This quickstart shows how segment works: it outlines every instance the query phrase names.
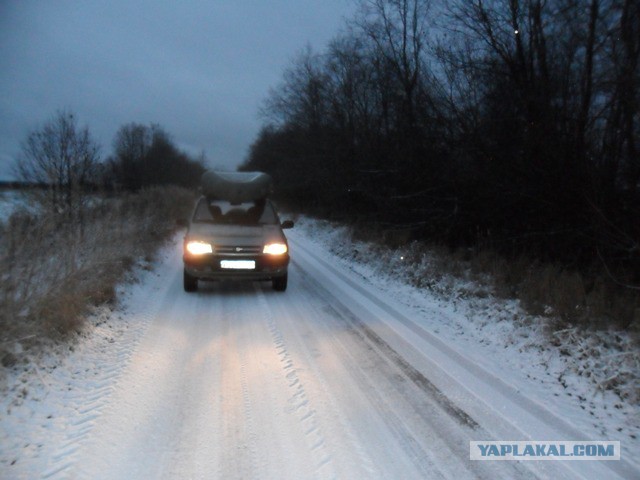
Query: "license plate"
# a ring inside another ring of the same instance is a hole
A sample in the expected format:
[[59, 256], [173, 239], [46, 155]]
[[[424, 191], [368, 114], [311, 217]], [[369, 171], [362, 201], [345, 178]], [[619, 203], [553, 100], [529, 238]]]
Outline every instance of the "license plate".
[[255, 261], [251, 260], [221, 260], [220, 265], [222, 269], [245, 270], [255, 270]]

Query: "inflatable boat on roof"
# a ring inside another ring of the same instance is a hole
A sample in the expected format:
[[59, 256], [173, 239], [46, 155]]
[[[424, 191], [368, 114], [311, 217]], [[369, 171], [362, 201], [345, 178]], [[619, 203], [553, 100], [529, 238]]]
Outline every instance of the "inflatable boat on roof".
[[268, 174], [261, 172], [228, 172], [208, 171], [203, 174], [201, 181], [203, 195], [209, 198], [224, 200], [234, 203], [239, 203], [260, 200], [265, 198], [272, 193], [272, 179]]

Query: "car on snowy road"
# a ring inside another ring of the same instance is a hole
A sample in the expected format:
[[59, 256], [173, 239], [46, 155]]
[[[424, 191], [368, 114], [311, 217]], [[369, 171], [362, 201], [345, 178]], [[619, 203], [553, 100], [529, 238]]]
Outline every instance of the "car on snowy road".
[[254, 200], [222, 199], [203, 195], [197, 203], [184, 239], [183, 257], [184, 269], [184, 290], [188, 292], [197, 291], [199, 280], [248, 280], [271, 281], [273, 289], [277, 291], [286, 291], [288, 281], [289, 247], [283, 230], [294, 227], [292, 221], [281, 222], [273, 204], [268, 198], [259, 198]]

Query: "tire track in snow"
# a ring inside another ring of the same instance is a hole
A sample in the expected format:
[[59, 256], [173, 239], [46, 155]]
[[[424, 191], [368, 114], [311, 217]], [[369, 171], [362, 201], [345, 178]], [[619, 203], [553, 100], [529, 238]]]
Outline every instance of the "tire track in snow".
[[291, 393], [290, 402], [293, 413], [297, 418], [303, 429], [307, 445], [315, 461], [315, 477], [333, 479], [337, 477], [332, 461], [332, 455], [328, 450], [325, 438], [316, 418], [316, 412], [313, 408], [308, 398], [304, 387], [297, 373], [294, 363], [289, 354], [286, 343], [273, 315], [271, 307], [266, 300], [264, 292], [256, 289], [263, 317], [266, 322], [282, 366], [284, 376]]
[[419, 438], [414, 435], [411, 428], [400, 415], [402, 411], [389, 395], [380, 390], [381, 383], [378, 377], [383, 373], [384, 358], [375, 353], [372, 347], [367, 344], [354, 326], [345, 318], [345, 314], [353, 318], [353, 314], [348, 309], [344, 308], [340, 312], [333, 307], [336, 302], [331, 293], [313, 279], [302, 269], [296, 265], [300, 269], [301, 279], [308, 285], [304, 289], [314, 291], [320, 306], [331, 320], [341, 326], [336, 330], [348, 333], [346, 339], [336, 339], [335, 345], [340, 356], [346, 364], [353, 365], [349, 372], [356, 389], [361, 392], [366, 392], [366, 401], [377, 415], [378, 421], [371, 418], [370, 422], [384, 424], [384, 431], [395, 439], [395, 443], [404, 456], [410, 460], [416, 470], [421, 476], [428, 475], [428, 478], [442, 480], [449, 478], [442, 472], [433, 456], [423, 446]]
[[255, 473], [260, 471], [260, 466], [265, 460], [259, 460], [258, 447], [258, 438], [256, 432], [255, 420], [253, 415], [251, 398], [247, 378], [246, 361], [244, 357], [242, 348], [238, 350], [241, 352], [240, 361], [240, 381], [242, 396], [242, 401], [244, 416], [246, 420], [247, 430], [246, 434], [248, 446], [251, 472]]
[[[255, 439], [254, 433], [246, 434], [244, 430], [247, 426], [246, 420], [248, 413], [246, 372], [244, 372], [243, 360], [240, 356], [241, 348], [237, 330], [236, 313], [227, 299], [222, 298], [220, 308], [222, 325], [221, 334], [223, 341], [221, 356], [221, 375], [220, 394], [222, 398], [221, 405], [221, 442], [223, 446], [220, 461], [216, 478], [250, 478], [255, 470], [257, 462], [253, 459], [247, 459], [247, 448], [243, 445], [243, 441], [246, 436]], [[255, 452], [255, 447], [248, 447]]]
[[[421, 475], [427, 475], [431, 478], [494, 478], [495, 474], [488, 465], [471, 464], [468, 455], [468, 435], [483, 437], [486, 432], [463, 410], [459, 408], [424, 376], [369, 327], [363, 312], [358, 310], [359, 316], [314, 278], [310, 277], [305, 268], [297, 262], [293, 265], [300, 269], [302, 280], [310, 285], [304, 289], [314, 291], [320, 307], [338, 326], [337, 331], [344, 331], [351, 340], [339, 339], [336, 343], [342, 351], [341, 356], [354, 366], [349, 372], [361, 391], [366, 391], [368, 401], [386, 426], [386, 430], [393, 435], [404, 454], [409, 456]], [[518, 465], [510, 465], [518, 478], [532, 478], [531, 473]], [[411, 410], [413, 418], [407, 416]], [[451, 463], [452, 458], [458, 459]]]
[[[356, 329], [355, 331], [360, 332], [383, 352], [384, 355], [391, 359], [418, 387], [431, 397], [453, 418], [462, 424], [476, 430], [480, 426], [472, 417], [454, 403], [435, 385], [394, 350], [377, 334], [362, 321], [350, 312], [347, 316], [349, 321]], [[307, 253], [317, 261], [321, 261], [318, 257], [311, 255], [308, 250]], [[317, 289], [322, 288], [319, 284]], [[302, 246], [296, 243], [298, 247]], [[342, 310], [349, 311], [346, 308]]]
[[282, 329], [286, 331], [289, 337], [288, 352], [300, 358], [305, 368], [304, 372], [298, 369], [297, 373], [307, 392], [314, 399], [314, 404], [322, 414], [316, 414], [319, 423], [322, 423], [324, 434], [328, 439], [327, 447], [330, 451], [335, 469], [340, 478], [383, 478], [382, 472], [377, 468], [357, 435], [353, 424], [345, 413], [340, 401], [332, 392], [336, 389], [335, 378], [320, 366], [319, 359], [326, 354], [326, 346], [318, 344], [318, 338], [329, 338], [334, 336], [314, 307], [310, 309], [310, 303], [297, 300], [304, 297], [312, 286], [304, 281], [306, 274], [301, 271], [298, 265], [293, 264], [290, 273], [295, 281], [290, 287], [290, 299], [278, 306], [287, 313], [289, 320], [282, 321]]
[[[93, 363], [100, 369], [84, 382], [85, 387], [79, 391], [75, 391], [68, 396], [65, 403], [73, 409], [65, 424], [65, 433], [61, 444], [49, 458], [48, 465], [41, 475], [42, 479], [52, 480], [69, 478], [66, 474], [68, 469], [75, 464], [76, 456], [84, 441], [90, 434], [96, 422], [100, 418], [114, 388], [129, 362], [136, 347], [153, 318], [158, 314], [162, 304], [158, 299], [165, 298], [172, 283], [166, 282], [161, 272], [148, 272], [154, 276], [150, 286], [145, 287], [144, 291], [152, 290], [155, 294], [143, 296], [144, 300], [138, 302], [134, 311], [126, 314], [130, 319], [127, 330], [116, 342], [110, 343], [108, 352], [99, 348], [103, 345], [93, 348], [78, 361], [79, 364]], [[69, 373], [71, 376], [82, 375], [89, 375], [90, 371]], [[125, 307], [132, 302], [131, 296], [124, 301]], [[113, 311], [110, 316], [119, 315], [118, 311]], [[164, 262], [162, 272], [168, 267]], [[143, 291], [138, 291], [136, 295], [141, 295]], [[109, 318], [107, 322], [113, 321]]]

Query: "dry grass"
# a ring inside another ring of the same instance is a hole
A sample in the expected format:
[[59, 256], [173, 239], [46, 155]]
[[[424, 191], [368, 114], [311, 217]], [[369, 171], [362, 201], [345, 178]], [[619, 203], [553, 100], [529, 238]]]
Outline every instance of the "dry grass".
[[411, 242], [411, 232], [404, 229], [385, 229], [379, 226], [361, 225], [356, 224], [351, 227], [353, 240], [373, 243], [385, 248], [403, 251], [414, 265], [424, 262], [423, 258], [428, 258], [428, 271], [415, 279], [414, 284], [420, 287], [431, 283], [429, 278], [437, 281], [447, 276], [474, 281], [486, 286], [498, 297], [519, 299], [522, 306], [529, 314], [547, 316], [552, 330], [575, 326], [600, 330], [615, 328], [640, 332], [640, 297], [638, 291], [622, 287], [611, 280], [603, 269], [596, 266], [588, 273], [569, 270], [559, 265], [540, 263], [525, 257], [508, 259], [488, 249], [461, 249], [454, 251], [442, 246]]
[[23, 211], [15, 213], [0, 231], [0, 336], [0, 355], [17, 340], [42, 336], [59, 337], [81, 328], [84, 316], [91, 306], [114, 302], [116, 298], [116, 286], [139, 258], [151, 258], [157, 247], [169, 237], [179, 224], [183, 224], [193, 204], [193, 195], [185, 190], [171, 187], [150, 189], [137, 194], [99, 200], [85, 210], [80, 221], [71, 221], [50, 216], [45, 213], [33, 214]]
[[566, 369], [588, 379], [594, 385], [594, 393], [610, 391], [629, 404], [637, 404], [640, 400], [640, 296], [637, 290], [622, 287], [611, 279], [604, 270], [595, 265], [590, 272], [573, 271], [555, 264], [543, 264], [524, 257], [510, 259], [485, 249], [463, 249], [452, 251], [446, 247], [415, 242], [403, 243], [402, 238], [385, 236], [382, 229], [368, 230], [365, 225], [351, 231], [351, 237], [360, 250], [354, 259], [366, 261], [373, 257], [383, 259], [383, 273], [392, 275], [421, 289], [426, 289], [440, 297], [454, 300], [462, 298], [486, 299], [490, 296], [506, 299], [517, 299], [527, 315], [517, 319], [514, 328], [524, 328], [532, 321], [544, 334], [538, 347], [540, 351], [557, 352], [561, 358], [567, 358]]
[[616, 328], [621, 329], [640, 328], [640, 296], [637, 291], [621, 287], [610, 280], [604, 272], [594, 273], [584, 273], [572, 271], [555, 264], [543, 264], [524, 257], [509, 259], [487, 250], [476, 251], [472, 249], [453, 252], [441, 247], [425, 247], [423, 249], [438, 258], [438, 267], [441, 272], [457, 277], [467, 277], [480, 283], [490, 284], [493, 293], [499, 297], [519, 299], [523, 308], [530, 314], [546, 316], [558, 328], [577, 326], [600, 329]]

